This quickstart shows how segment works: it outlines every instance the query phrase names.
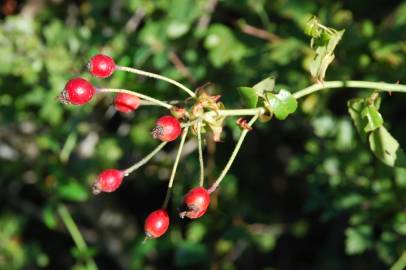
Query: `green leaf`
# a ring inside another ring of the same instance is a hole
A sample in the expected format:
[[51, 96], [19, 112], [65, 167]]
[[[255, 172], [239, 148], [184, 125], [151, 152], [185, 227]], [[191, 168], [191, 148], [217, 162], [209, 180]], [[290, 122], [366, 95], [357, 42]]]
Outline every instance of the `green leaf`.
[[272, 75], [254, 85], [253, 88], [256, 92], [258, 96], [264, 96], [264, 92], [269, 91], [273, 91], [275, 84], [276, 76], [274, 75]]
[[319, 21], [317, 17], [316, 16], [312, 16], [307, 22], [304, 30], [305, 34], [313, 38], [317, 38], [321, 36], [322, 32], [322, 30], [320, 27]]
[[270, 45], [270, 50], [269, 57], [272, 62], [273, 63], [284, 66], [292, 63], [293, 61], [302, 57], [302, 50], [305, 44], [295, 38], [287, 38], [282, 42], [277, 42]]
[[393, 166], [400, 167], [406, 167], [406, 157], [404, 153], [396, 139], [390, 134], [384, 126], [382, 126], [373, 131], [369, 136], [369, 140], [370, 148], [377, 158], [387, 165], [393, 167]]
[[190, 223], [188, 226], [186, 234], [186, 237], [189, 242], [197, 243], [201, 242], [204, 237], [207, 233], [207, 227], [201, 223], [197, 222], [193, 222], [195, 223]]
[[346, 237], [345, 243], [346, 247], [346, 253], [351, 255], [360, 254], [362, 253], [372, 246], [372, 230], [370, 226], [366, 225], [361, 225], [354, 228], [347, 228], [345, 233]]
[[404, 213], [398, 213], [395, 218], [393, 226], [395, 231], [400, 234], [402, 235], [406, 235], [406, 214]]
[[364, 108], [361, 113], [362, 117], [363, 117], [367, 119], [367, 123], [363, 130], [366, 132], [370, 132], [382, 126], [384, 122], [384, 121], [381, 114], [379, 112], [377, 108], [373, 105], [369, 105]]
[[71, 179], [70, 180], [70, 181], [65, 184], [61, 185], [58, 189], [58, 193], [62, 198], [73, 201], [85, 201], [88, 197], [88, 191], [85, 187]]
[[349, 113], [353, 121], [357, 131], [361, 137], [362, 140], [365, 141], [367, 140], [366, 125], [367, 127], [367, 119], [363, 117], [362, 113], [366, 106], [365, 107], [366, 99], [364, 98], [354, 98], [356, 99], [352, 99], [347, 102], [348, 110]]
[[248, 108], [255, 108], [257, 105], [258, 100], [258, 96], [256, 91], [254, 88], [248, 87], [239, 87], [238, 89], [246, 104]]
[[55, 229], [57, 227], [58, 221], [56, 217], [55, 210], [50, 206], [46, 206], [43, 210], [42, 214], [43, 220], [46, 226], [51, 229]]
[[324, 81], [325, 76], [328, 66], [331, 64], [335, 57], [334, 52], [335, 48], [341, 39], [345, 31], [345, 30], [338, 31], [334, 29], [326, 27], [320, 24], [316, 17], [312, 17], [309, 21], [305, 30], [306, 34], [312, 37], [311, 42], [311, 48], [315, 47], [315, 56], [310, 66], [310, 72], [313, 78], [318, 81]]
[[289, 91], [282, 89], [278, 94], [268, 93], [267, 94], [267, 99], [268, 101], [267, 106], [270, 111], [274, 114], [275, 114], [276, 118], [280, 120], [284, 120], [288, 115], [294, 112], [297, 108], [297, 102], [295, 98], [293, 97]]
[[228, 27], [224, 25], [220, 24], [212, 24], [208, 30], [204, 43], [205, 48], [209, 50], [209, 59], [214, 66], [218, 68], [230, 62], [237, 62], [241, 60], [245, 55], [247, 53], [247, 49], [244, 44], [239, 41], [235, 36], [232, 30]]

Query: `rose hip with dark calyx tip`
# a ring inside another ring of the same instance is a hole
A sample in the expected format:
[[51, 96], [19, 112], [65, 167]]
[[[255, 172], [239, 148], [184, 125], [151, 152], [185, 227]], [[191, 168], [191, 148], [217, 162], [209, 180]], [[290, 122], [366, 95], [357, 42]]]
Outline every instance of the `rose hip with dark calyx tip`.
[[200, 217], [205, 214], [208, 208], [210, 201], [210, 194], [205, 188], [201, 187], [196, 187], [188, 192], [184, 197], [182, 205], [179, 210], [180, 211], [179, 216], [182, 218], [187, 217], [191, 219], [195, 219]]
[[100, 173], [97, 178], [96, 181], [93, 186], [93, 194], [97, 194], [101, 192], [112, 192], [116, 190], [121, 185], [124, 175], [122, 171], [114, 169], [107, 169]]
[[169, 217], [166, 210], [164, 209], [160, 209], [150, 213], [147, 217], [145, 221], [144, 227], [145, 233], [147, 238], [157, 238], [163, 235], [167, 230], [169, 226]]
[[179, 122], [174, 116], [168, 115], [167, 116], [163, 116], [159, 118], [156, 122], [156, 125], [152, 132], [153, 137], [162, 141], [164, 141], [168, 142], [173, 141], [177, 139], [181, 133], [181, 126]]
[[60, 101], [67, 104], [80, 105], [86, 104], [91, 100], [94, 95], [96, 91], [92, 84], [83, 78], [78, 77], [72, 79], [67, 82], [64, 88], [59, 97]]
[[91, 58], [88, 64], [88, 68], [90, 73], [94, 76], [96, 77], [105, 78], [111, 76], [114, 71], [116, 67], [114, 60], [110, 57], [106, 55], [101, 54], [97, 54]]

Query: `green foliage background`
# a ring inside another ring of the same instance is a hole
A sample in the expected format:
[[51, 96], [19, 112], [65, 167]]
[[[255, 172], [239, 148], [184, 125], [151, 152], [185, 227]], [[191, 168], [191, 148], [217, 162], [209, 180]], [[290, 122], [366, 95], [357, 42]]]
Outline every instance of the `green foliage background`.
[[[0, 269], [87, 269], [82, 261], [92, 255], [100, 269], [383, 269], [395, 262], [406, 248], [406, 169], [389, 168], [376, 159], [356, 131], [347, 112], [346, 101], [350, 98], [367, 95], [365, 91], [337, 90], [312, 95], [299, 102], [299, 111], [285, 120], [258, 124], [248, 137], [231, 171], [214, 197], [210, 210], [203, 218], [192, 222], [177, 219], [176, 209], [185, 191], [197, 184], [198, 167], [197, 152], [183, 158], [177, 177], [170, 209], [172, 220], [170, 231], [163, 238], [143, 244], [143, 221], [146, 215], [160, 206], [164, 196], [176, 144], [169, 146], [152, 162], [127, 179], [117, 193], [92, 196], [89, 189], [98, 172], [109, 167], [126, 168], [157, 145], [149, 133], [157, 117], [165, 111], [145, 106], [130, 116], [119, 115], [111, 106], [112, 96], [99, 96], [87, 106], [79, 107], [62, 105], [55, 99], [67, 80], [74, 76], [86, 76], [85, 64], [92, 55], [101, 52], [111, 55], [121, 65], [133, 66], [163, 74], [196, 88], [207, 82], [214, 83], [227, 108], [238, 108], [242, 106], [237, 87], [252, 85], [270, 74], [276, 74], [278, 86], [294, 91], [311, 84], [307, 68], [313, 54], [303, 30], [305, 22], [311, 14], [318, 16], [323, 24], [347, 31], [337, 48], [335, 62], [327, 72], [327, 80], [356, 79], [406, 83], [406, 1], [392, 1], [211, 0], [45, 1], [9, 1], [3, 1], [0, 28]], [[169, 84], [118, 72], [107, 80], [91, 79], [96, 85], [132, 89], [166, 100], [183, 99], [184, 94]], [[232, 149], [238, 130], [230, 119], [222, 143], [214, 144], [209, 141], [206, 156], [209, 182], [217, 176]], [[404, 118], [406, 95], [383, 96], [381, 110], [388, 127], [402, 145], [406, 146]], [[77, 251], [57, 212], [61, 204], [67, 205], [91, 248], [84, 253]], [[179, 67], [176, 56], [182, 61], [187, 71]], [[187, 148], [192, 151], [196, 145], [192, 139]]]

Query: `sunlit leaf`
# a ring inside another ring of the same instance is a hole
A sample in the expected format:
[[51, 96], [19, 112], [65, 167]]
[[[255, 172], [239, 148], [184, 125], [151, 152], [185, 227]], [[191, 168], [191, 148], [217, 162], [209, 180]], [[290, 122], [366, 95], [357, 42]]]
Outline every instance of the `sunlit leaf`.
[[351, 254], [351, 255], [364, 253], [363, 252], [372, 246], [372, 230], [370, 226], [366, 225], [362, 225], [352, 228], [348, 228], [345, 233], [346, 237], [345, 243], [346, 247], [346, 250], [347, 254]]
[[404, 167], [406, 166], [406, 158], [404, 153], [396, 139], [389, 133], [385, 127], [381, 126], [381, 127], [373, 131], [369, 136], [369, 141], [370, 147], [375, 156], [384, 163], [389, 166], [393, 166]]
[[372, 105], [368, 105], [370, 106], [367, 106], [362, 110], [361, 115], [367, 119], [367, 123], [365, 127], [364, 128], [365, 132], [370, 132], [382, 126], [384, 122], [384, 121], [381, 115], [376, 107]]
[[51, 229], [55, 229], [57, 226], [58, 222], [55, 211], [54, 210], [51, 206], [48, 206], [44, 208], [42, 214], [43, 220], [46, 226]]
[[255, 89], [258, 96], [264, 96], [264, 92], [267, 91], [273, 91], [275, 84], [276, 76], [274, 75], [272, 75], [268, 77], [254, 85], [253, 88]]
[[338, 31], [334, 29], [326, 27], [320, 24], [317, 18], [313, 16], [309, 21], [305, 30], [306, 34], [312, 37], [310, 46], [315, 49], [315, 56], [310, 66], [310, 71], [311, 75], [315, 80], [320, 82], [324, 81], [325, 76], [327, 69], [334, 59], [335, 57], [334, 52], [335, 48], [341, 39], [343, 35], [345, 30]]
[[271, 93], [267, 93], [268, 107], [270, 111], [274, 114], [276, 118], [280, 120], [284, 120], [288, 115], [294, 112], [297, 108], [297, 102], [295, 98], [293, 97], [289, 91], [283, 89], [277, 94]]
[[82, 185], [72, 180], [58, 187], [58, 193], [62, 198], [73, 201], [85, 201], [88, 197], [89, 194], [87, 189]]
[[255, 108], [257, 105], [258, 100], [258, 96], [256, 91], [254, 88], [248, 87], [239, 87], [238, 89], [246, 104], [248, 108]]

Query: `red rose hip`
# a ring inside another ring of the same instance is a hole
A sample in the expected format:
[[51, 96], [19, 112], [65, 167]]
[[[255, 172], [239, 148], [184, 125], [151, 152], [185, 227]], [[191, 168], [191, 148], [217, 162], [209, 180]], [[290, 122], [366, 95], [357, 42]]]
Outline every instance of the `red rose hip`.
[[121, 185], [124, 175], [122, 171], [114, 169], [107, 169], [100, 173], [97, 178], [96, 181], [93, 186], [93, 194], [97, 194], [101, 192], [112, 192], [116, 190]]
[[187, 217], [191, 219], [195, 219], [201, 217], [207, 211], [210, 201], [210, 194], [205, 188], [201, 187], [196, 187], [188, 192], [184, 197], [183, 201], [183, 205], [180, 207], [180, 211], [179, 216], [182, 218]]
[[155, 139], [159, 139], [159, 140], [168, 142], [173, 141], [178, 138], [181, 132], [181, 126], [179, 122], [174, 116], [168, 115], [167, 116], [163, 116], [159, 118], [156, 122], [156, 127], [152, 130], [152, 134]]
[[164, 209], [160, 209], [150, 213], [147, 217], [145, 221], [144, 227], [145, 233], [147, 238], [157, 238], [163, 235], [167, 230], [169, 226], [169, 217], [166, 210]]
[[81, 105], [88, 103], [92, 98], [95, 94], [96, 90], [91, 83], [84, 79], [79, 77], [71, 79], [67, 82], [63, 90], [59, 96], [60, 101], [66, 104]]
[[133, 95], [125, 93], [120, 93], [118, 94], [117, 94], [114, 100], [114, 103], [116, 110], [125, 113], [127, 113], [131, 112], [135, 110], [139, 107], [140, 103], [140, 98], [135, 95]]
[[114, 60], [110, 57], [106, 55], [100, 54], [96, 54], [98, 55], [93, 56], [88, 63], [88, 67], [89, 71], [92, 75], [96, 77], [105, 78], [111, 76], [114, 71], [116, 67]]

